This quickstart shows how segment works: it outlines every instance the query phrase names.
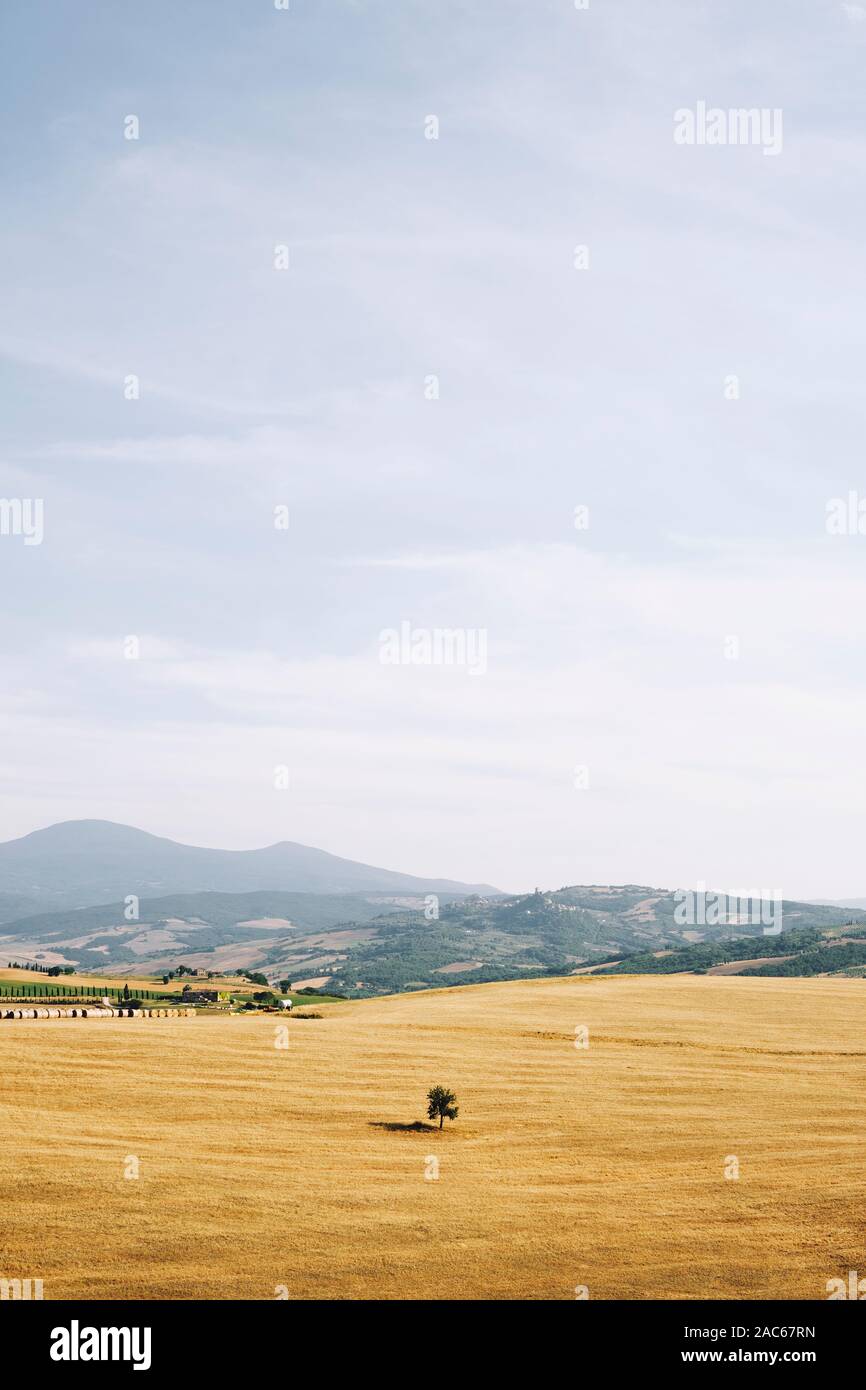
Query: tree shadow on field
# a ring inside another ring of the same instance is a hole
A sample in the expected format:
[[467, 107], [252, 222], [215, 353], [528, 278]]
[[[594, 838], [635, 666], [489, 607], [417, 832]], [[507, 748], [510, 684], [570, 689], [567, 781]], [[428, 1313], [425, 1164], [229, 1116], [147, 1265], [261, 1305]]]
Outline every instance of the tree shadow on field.
[[437, 1126], [416, 1120], [410, 1123], [372, 1121], [368, 1122], [371, 1127], [379, 1128], [389, 1132], [438, 1132]]

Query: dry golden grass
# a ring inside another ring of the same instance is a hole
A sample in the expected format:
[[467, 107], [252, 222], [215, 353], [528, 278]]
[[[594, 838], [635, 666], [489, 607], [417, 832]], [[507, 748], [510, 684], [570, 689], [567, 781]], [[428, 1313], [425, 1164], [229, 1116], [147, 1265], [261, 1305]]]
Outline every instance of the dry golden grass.
[[178, 977], [163, 985], [162, 975], [146, 974], [136, 974], [134, 965], [132, 973], [99, 975], [87, 973], [50, 977], [43, 973], [31, 970], [7, 967], [0, 969], [0, 983], [15, 982], [72, 988], [121, 988], [128, 983], [132, 992], [136, 988], [153, 990], [162, 993], [180, 993], [187, 984], [193, 989], [200, 988], [251, 992], [262, 987], [252, 984], [243, 977], [235, 975], [220, 976], [213, 979], [189, 976]]
[[122, 988], [129, 976], [78, 974], [67, 976], [50, 977], [41, 972], [22, 968], [1, 968], [0, 973], [0, 982], [11, 982], [32, 983], [49, 986], [60, 985], [88, 987], [92, 986], [117, 987]]
[[[275, 1016], [188, 1019], [0, 1022], [0, 1182], [4, 1196], [0, 1243], [0, 1276], [43, 1277], [46, 1298], [273, 1298], [279, 1284], [294, 1298], [573, 1298], [576, 1285], [588, 1285], [592, 1298], [826, 1297], [826, 1280], [864, 1267], [862, 1212], [863, 1135], [866, 1128], [866, 986], [857, 980], [578, 978], [482, 986], [325, 1007], [321, 1021], [290, 1021], [288, 1050], [275, 1049]], [[424, 1118], [424, 1092], [435, 1082], [457, 1090], [462, 1115], [441, 1134], [383, 1128]], [[140, 1179], [123, 1179], [126, 1155], [140, 1158]], [[739, 1181], [722, 1177], [728, 1154], [740, 1159]], [[426, 1156], [440, 1159], [439, 1181], [424, 1180]], [[573, 1046], [578, 1024], [590, 1027], [589, 1050]]]

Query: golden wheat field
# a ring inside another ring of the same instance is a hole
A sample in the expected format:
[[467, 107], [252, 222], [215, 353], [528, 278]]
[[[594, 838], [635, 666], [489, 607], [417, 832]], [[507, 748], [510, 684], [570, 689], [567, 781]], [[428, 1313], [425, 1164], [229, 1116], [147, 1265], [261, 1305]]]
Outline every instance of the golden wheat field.
[[[826, 1298], [826, 1280], [864, 1267], [863, 1147], [866, 1130], [866, 984], [859, 981], [633, 977], [549, 980], [462, 988], [325, 1007], [321, 1019], [287, 1021], [288, 1048], [275, 1047], [280, 1020], [271, 1015], [182, 1019], [1, 1021], [0, 1276], [43, 1278], [45, 1298], [273, 1299], [284, 1290], [290, 1299], [573, 1299], [579, 1285], [593, 1298]], [[457, 1091], [461, 1116], [442, 1132], [393, 1128], [425, 1118], [425, 1091], [438, 1082]], [[578, 1027], [589, 1028], [589, 1048], [574, 1047]], [[139, 1160], [139, 1178], [123, 1177], [131, 1156]], [[725, 1179], [733, 1157], [740, 1178]]]

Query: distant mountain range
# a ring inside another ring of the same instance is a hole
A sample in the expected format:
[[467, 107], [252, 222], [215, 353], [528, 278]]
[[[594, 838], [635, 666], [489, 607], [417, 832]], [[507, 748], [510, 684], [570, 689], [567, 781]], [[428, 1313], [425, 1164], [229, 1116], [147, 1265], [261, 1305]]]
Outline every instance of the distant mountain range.
[[132, 895], [144, 898], [199, 892], [247, 893], [273, 889], [298, 893], [432, 893], [453, 897], [470, 894], [495, 894], [498, 890], [486, 884], [466, 884], [448, 879], [418, 877], [351, 861], [321, 850], [286, 841], [255, 850], [230, 851], [189, 846], [124, 825], [102, 820], [76, 820], [56, 824], [0, 845], [0, 921], [9, 921], [27, 914], [113, 903]]
[[713, 968], [730, 960], [742, 963], [734, 968], [792, 967], [782, 958], [819, 948], [832, 937], [835, 946], [825, 968], [855, 966], [859, 961], [858, 926], [866, 927], [866, 913], [807, 903], [783, 902], [781, 935], [765, 935], [761, 926], [744, 921], [714, 925], [680, 923], [676, 893], [639, 885], [601, 886], [595, 885], [521, 895], [480, 894], [458, 897], [442, 892], [431, 905], [425, 892], [298, 893], [268, 890], [241, 893], [201, 892], [140, 898], [137, 917], [130, 917], [123, 901], [18, 918], [0, 926], [0, 960], [68, 965], [92, 971], [164, 972], [181, 964], [210, 969], [249, 968], [274, 980], [317, 981], [351, 997], [467, 983], [603, 970], [662, 973]]

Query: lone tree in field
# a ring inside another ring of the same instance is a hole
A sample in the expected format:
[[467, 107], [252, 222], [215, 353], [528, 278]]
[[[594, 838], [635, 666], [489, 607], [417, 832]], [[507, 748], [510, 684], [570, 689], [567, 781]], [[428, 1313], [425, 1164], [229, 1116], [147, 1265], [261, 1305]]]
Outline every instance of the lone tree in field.
[[445, 1117], [453, 1121], [458, 1115], [457, 1097], [452, 1091], [442, 1086], [436, 1085], [427, 1092], [428, 1104], [428, 1118], [435, 1119], [438, 1115], [440, 1131], [442, 1129]]

